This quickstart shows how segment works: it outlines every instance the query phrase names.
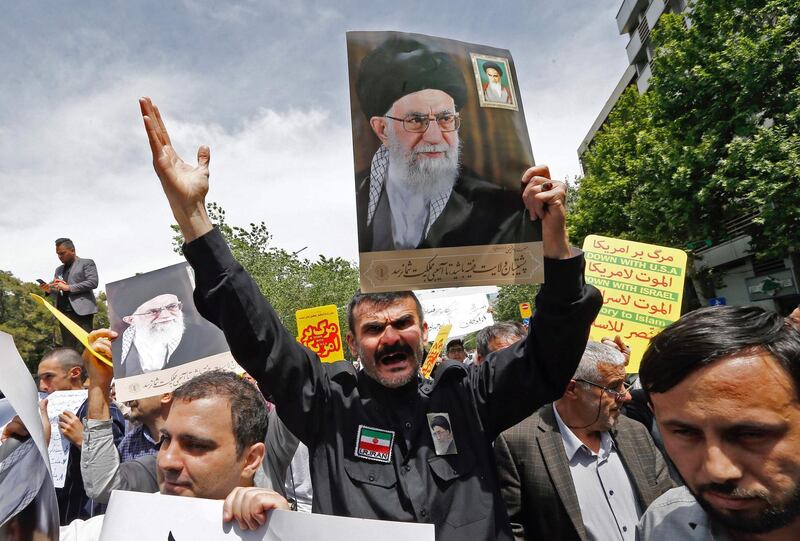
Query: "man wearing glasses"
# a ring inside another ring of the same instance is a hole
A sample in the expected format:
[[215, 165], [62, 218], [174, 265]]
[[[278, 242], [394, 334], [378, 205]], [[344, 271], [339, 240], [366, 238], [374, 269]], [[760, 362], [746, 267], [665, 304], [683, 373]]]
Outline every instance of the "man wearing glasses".
[[620, 415], [620, 407], [631, 398], [625, 383], [625, 359], [618, 349], [605, 344], [590, 341], [575, 374], [560, 399], [543, 407], [526, 420], [501, 434], [496, 443], [495, 450], [503, 498], [506, 502], [516, 539], [603, 540], [634, 540], [638, 520], [650, 503], [673, 486], [665, 462], [643, 425]]
[[185, 327], [182, 304], [175, 294], [161, 294], [143, 303], [132, 314], [121, 318], [130, 326], [123, 332], [121, 360], [126, 376], [135, 375], [165, 368], [177, 350], [183, 338]]
[[462, 120], [460, 111], [467, 98], [465, 82], [460, 69], [447, 54], [435, 51], [417, 41], [404, 38], [392, 38], [368, 54], [361, 63], [356, 88], [361, 108], [368, 120], [371, 128], [382, 144], [373, 157], [370, 170], [358, 173], [357, 199], [360, 252], [402, 249], [430, 248], [517, 242], [514, 231], [520, 215], [519, 194], [477, 178], [459, 165], [459, 130]]

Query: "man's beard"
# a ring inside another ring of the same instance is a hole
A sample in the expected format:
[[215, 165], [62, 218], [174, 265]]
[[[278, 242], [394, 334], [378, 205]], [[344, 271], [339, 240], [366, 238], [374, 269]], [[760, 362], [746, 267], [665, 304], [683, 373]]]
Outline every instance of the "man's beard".
[[[714, 520], [728, 529], [737, 532], [759, 534], [773, 531], [785, 527], [800, 516], [800, 485], [796, 485], [785, 502], [775, 503], [768, 499], [769, 494], [761, 492], [749, 491], [725, 484], [707, 484], [698, 488], [699, 492], [694, 494], [697, 500], [703, 508]], [[726, 513], [720, 513], [706, 500], [702, 496], [703, 491], [709, 491], [732, 497], [758, 497], [767, 502], [768, 506], [754, 515], [745, 515], [741, 512], [733, 511]]]
[[137, 335], [141, 333], [140, 337], [149, 341], [160, 342], [166, 345], [178, 340], [181, 338], [185, 328], [183, 315], [182, 313], [175, 316], [175, 320], [165, 323], [153, 323], [142, 328], [137, 328]]
[[[389, 155], [389, 167], [388, 176], [397, 180], [408, 188], [422, 195], [428, 200], [451, 189], [458, 177], [460, 150], [460, 142], [457, 132], [453, 132], [452, 138], [454, 142], [452, 146], [443, 142], [437, 145], [419, 144], [408, 152], [404, 150], [397, 140], [393, 127], [387, 130]], [[424, 158], [419, 155], [424, 152], [443, 152], [444, 156], [436, 158]]]
[[[367, 357], [359, 345], [356, 349], [363, 368], [367, 375], [385, 387], [390, 388], [398, 388], [404, 386], [417, 377], [417, 374], [421, 365], [423, 354], [423, 349], [421, 344], [415, 348], [405, 343], [400, 343], [377, 349], [371, 362], [367, 361]], [[379, 359], [383, 357], [396, 353], [404, 353], [408, 356], [413, 356], [416, 360], [417, 369], [400, 379], [380, 377], [376, 368]]]

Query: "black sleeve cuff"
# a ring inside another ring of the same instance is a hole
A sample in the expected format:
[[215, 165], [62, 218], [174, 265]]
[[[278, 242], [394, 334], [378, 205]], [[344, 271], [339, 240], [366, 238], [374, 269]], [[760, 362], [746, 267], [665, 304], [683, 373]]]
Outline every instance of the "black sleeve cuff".
[[584, 277], [585, 259], [582, 251], [575, 247], [571, 247], [571, 257], [567, 259], [557, 259], [543, 258], [545, 280], [537, 297], [544, 302], [570, 303], [582, 299], [585, 284]]
[[212, 230], [188, 243], [184, 243], [182, 248], [185, 257], [195, 271], [198, 281], [208, 278], [215, 277], [226, 270], [237, 264], [220, 230], [215, 225]]

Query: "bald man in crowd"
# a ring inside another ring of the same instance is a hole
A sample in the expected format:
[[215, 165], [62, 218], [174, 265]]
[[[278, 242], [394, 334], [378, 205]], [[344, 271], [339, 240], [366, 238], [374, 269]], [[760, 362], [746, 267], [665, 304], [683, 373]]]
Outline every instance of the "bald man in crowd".
[[[59, 427], [63, 434], [70, 442], [64, 486], [56, 489], [61, 525], [67, 524], [76, 519], [86, 519], [104, 511], [104, 506], [96, 503], [88, 497], [84, 489], [80, 466], [81, 458], [81, 448], [83, 441], [83, 421], [87, 413], [87, 403], [85, 400], [76, 413], [65, 411], [59, 417]], [[80, 354], [72, 348], [58, 348], [45, 355], [40, 362], [37, 371], [39, 383], [39, 390], [49, 394], [56, 391], [77, 390], [83, 389], [84, 364]], [[123, 436], [125, 424], [123, 416], [115, 406], [111, 403], [110, 414], [112, 422], [114, 445], [118, 445]]]

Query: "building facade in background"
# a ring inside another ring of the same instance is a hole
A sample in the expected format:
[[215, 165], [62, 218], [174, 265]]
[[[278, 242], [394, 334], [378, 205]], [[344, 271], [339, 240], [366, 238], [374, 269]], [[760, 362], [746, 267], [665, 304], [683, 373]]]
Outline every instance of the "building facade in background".
[[[750, 236], [746, 234], [747, 228], [759, 214], [758, 209], [729, 221], [724, 225], [727, 233], [722, 241], [714, 242], [705, 239], [689, 241], [683, 248], [691, 253], [694, 269], [691, 285], [693, 292], [701, 305], [758, 305], [787, 316], [800, 302], [797, 283], [800, 276], [800, 255], [787, 253], [785, 257], [766, 260], [754, 257], [750, 252]], [[640, 94], [648, 90], [654, 49], [649, 36], [664, 13], [680, 13], [687, 9], [688, 0], [623, 0], [616, 17], [619, 34], [629, 36], [626, 52], [629, 64], [578, 148], [578, 155], [583, 169], [583, 157], [624, 91], [635, 84]]]

